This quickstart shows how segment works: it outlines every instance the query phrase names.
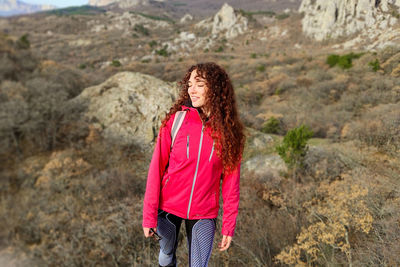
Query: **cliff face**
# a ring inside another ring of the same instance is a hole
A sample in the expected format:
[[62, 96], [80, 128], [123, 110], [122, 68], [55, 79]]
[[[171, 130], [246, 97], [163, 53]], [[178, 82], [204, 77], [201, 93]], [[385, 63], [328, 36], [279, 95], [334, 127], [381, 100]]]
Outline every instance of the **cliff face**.
[[55, 6], [47, 5], [33, 5], [25, 3], [21, 1], [15, 0], [0, 0], [0, 16], [8, 16], [20, 14], [34, 13], [35, 12], [47, 10], [55, 8]]
[[304, 17], [302, 21], [303, 31], [305, 34], [320, 41], [329, 38], [335, 38], [341, 36], [346, 36], [354, 33], [372, 29], [376, 32], [383, 32], [398, 23], [400, 11], [400, 0], [332, 0], [328, 1], [324, 0], [303, 0], [299, 9], [300, 12], [304, 12]]

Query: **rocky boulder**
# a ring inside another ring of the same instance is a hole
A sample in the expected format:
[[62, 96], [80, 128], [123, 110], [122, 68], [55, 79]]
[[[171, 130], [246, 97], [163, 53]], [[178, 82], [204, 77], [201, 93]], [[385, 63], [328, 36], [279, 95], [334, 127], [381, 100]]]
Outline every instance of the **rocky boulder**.
[[183, 24], [193, 21], [193, 16], [187, 13], [180, 19], [180, 23]]
[[400, 11], [400, 0], [394, 0], [332, 0], [328, 1], [324, 0], [303, 0], [298, 12], [304, 12], [304, 17], [302, 21], [303, 32], [307, 35], [320, 41], [329, 38], [335, 38], [341, 36], [345, 36], [365, 30], [369, 30], [376, 33], [386, 30], [397, 24]]
[[126, 72], [122, 72], [113, 76], [101, 84], [87, 88], [78, 96], [71, 100], [75, 105], [79, 103], [88, 107], [85, 114], [86, 118], [100, 126], [99, 129], [102, 136], [108, 140], [123, 145], [136, 144], [144, 147], [154, 140], [157, 136], [161, 121], [177, 96], [177, 87], [170, 83], [158, 79], [152, 76], [139, 73]]
[[229, 5], [226, 2], [216, 14], [215, 14], [213, 18], [208, 18], [199, 22], [194, 26], [202, 28], [211, 29], [211, 34], [212, 32], [213, 37], [217, 37], [218, 35], [223, 34], [228, 39], [234, 38], [241, 34], [245, 33], [248, 28], [248, 19], [240, 14], [240, 13], [236, 11]]

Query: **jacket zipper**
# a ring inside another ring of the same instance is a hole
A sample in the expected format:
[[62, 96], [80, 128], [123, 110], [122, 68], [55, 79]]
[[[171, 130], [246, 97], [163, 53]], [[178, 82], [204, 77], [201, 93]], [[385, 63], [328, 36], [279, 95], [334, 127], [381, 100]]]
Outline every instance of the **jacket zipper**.
[[187, 135], [187, 159], [189, 159], [189, 135]]
[[189, 201], [187, 215], [187, 219], [189, 219], [189, 216], [191, 205], [194, 189], [195, 184], [197, 176], [199, 165], [200, 160], [201, 146], [202, 148], [203, 135], [204, 125], [202, 125], [200, 140], [199, 146], [198, 155], [197, 161], [196, 168], [193, 180], [191, 192]]
[[215, 141], [213, 141], [212, 150], [209, 158], [209, 162], [210, 162], [214, 151], [214, 147]]
[[168, 177], [163, 187], [164, 189], [167, 184], [170, 178], [171, 177]]

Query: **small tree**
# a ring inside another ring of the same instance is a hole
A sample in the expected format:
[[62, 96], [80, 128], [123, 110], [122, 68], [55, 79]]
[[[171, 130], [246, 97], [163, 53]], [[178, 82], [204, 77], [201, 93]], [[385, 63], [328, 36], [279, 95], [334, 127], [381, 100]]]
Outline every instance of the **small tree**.
[[306, 154], [308, 150], [307, 141], [312, 137], [313, 133], [306, 125], [302, 125], [289, 131], [288, 131], [283, 140], [282, 143], [276, 146], [276, 151], [285, 162], [289, 170], [293, 172], [293, 177], [296, 178], [297, 171], [304, 167], [304, 159]]
[[264, 125], [263, 124], [262, 132], [274, 134], [278, 133], [278, 132], [280, 129], [280, 121], [276, 118], [274, 117], [270, 117]]
[[372, 61], [367, 64], [371, 67], [373, 68], [371, 69], [375, 72], [376, 72], [381, 69], [380, 64], [378, 59], [374, 60], [376, 61]]

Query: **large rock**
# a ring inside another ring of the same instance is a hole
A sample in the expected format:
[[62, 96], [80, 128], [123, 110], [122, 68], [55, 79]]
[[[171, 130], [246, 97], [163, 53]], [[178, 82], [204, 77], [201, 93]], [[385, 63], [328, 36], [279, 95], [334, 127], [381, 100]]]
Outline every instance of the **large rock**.
[[246, 32], [248, 28], [248, 22], [247, 18], [243, 16], [238, 12], [237, 12], [229, 5], [226, 2], [221, 8], [215, 15], [213, 18], [208, 18], [199, 22], [194, 26], [202, 28], [211, 29], [211, 32], [214, 38], [215, 37], [223, 33], [227, 39], [238, 37], [237, 36]]
[[268, 155], [264, 155], [260, 154], [251, 158], [243, 163], [243, 170], [246, 171], [252, 172], [257, 175], [261, 176], [264, 175], [271, 174], [276, 177], [280, 176], [282, 172], [287, 172], [287, 168], [284, 162], [278, 155], [274, 155], [270, 154]]
[[156, 138], [161, 121], [177, 96], [177, 88], [171, 83], [165, 82], [152, 76], [138, 73], [122, 72], [113, 76], [101, 84], [87, 88], [78, 96], [70, 101], [88, 106], [85, 116], [90, 120], [101, 124], [101, 135], [109, 140], [123, 145], [136, 144], [144, 147]]
[[329, 38], [335, 38], [341, 36], [345, 36], [365, 30], [371, 30], [377, 32], [387, 30], [398, 22], [398, 15], [400, 11], [400, 0], [336, 0], [303, 0], [299, 9], [300, 12], [304, 12], [304, 17], [302, 21], [303, 30], [305, 34], [317, 40], [321, 40]]

